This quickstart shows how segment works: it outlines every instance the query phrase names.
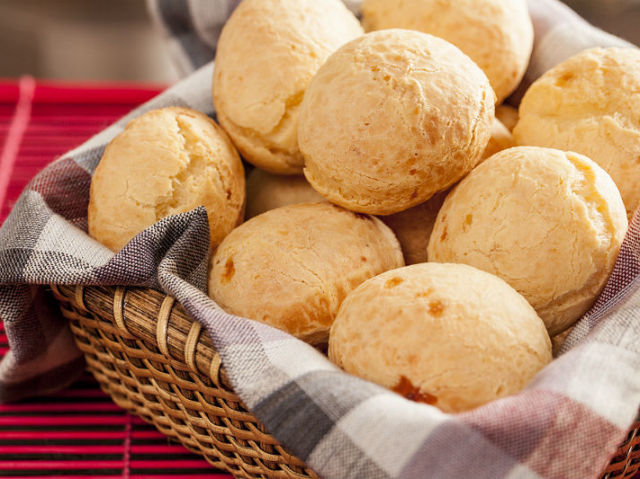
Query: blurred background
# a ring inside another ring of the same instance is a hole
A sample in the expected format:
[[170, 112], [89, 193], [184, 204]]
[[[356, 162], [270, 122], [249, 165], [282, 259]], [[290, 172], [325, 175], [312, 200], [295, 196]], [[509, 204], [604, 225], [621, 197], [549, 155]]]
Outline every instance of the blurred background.
[[144, 0], [0, 0], [0, 77], [15, 77], [25, 74], [44, 79], [71, 80], [110, 80], [161, 83], [171, 83], [179, 77], [173, 67], [162, 37], [153, 27]]
[[639, 46], [640, 44], [640, 0], [564, 0], [564, 2], [593, 24], [609, 32], [624, 38]]
[[[133, 81], [166, 84], [178, 79], [178, 72], [173, 68], [162, 38], [152, 27], [144, 0], [0, 0], [0, 77], [8, 78], [28, 74], [44, 79], [70, 80]], [[565, 0], [568, 4], [591, 22], [608, 31], [640, 45], [640, 0]]]

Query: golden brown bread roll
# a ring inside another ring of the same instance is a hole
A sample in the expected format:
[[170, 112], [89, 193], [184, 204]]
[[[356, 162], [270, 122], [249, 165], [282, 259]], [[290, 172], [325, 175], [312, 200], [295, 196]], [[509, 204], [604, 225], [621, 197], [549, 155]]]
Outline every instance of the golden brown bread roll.
[[510, 105], [502, 104], [495, 107], [495, 115], [498, 120], [512, 133], [518, 121], [519, 117], [517, 109]]
[[496, 118], [493, 121], [491, 131], [491, 136], [487, 145], [482, 155], [482, 160], [486, 159], [498, 152], [511, 147], [515, 146], [513, 137], [510, 131]]
[[385, 215], [399, 212], [421, 203], [455, 183], [477, 164], [488, 141], [494, 113], [494, 94], [484, 73], [461, 51], [446, 41], [423, 33], [406, 30], [385, 30], [367, 34], [345, 45], [331, 56], [314, 77], [305, 94], [301, 107], [299, 121], [299, 146], [305, 158], [304, 174], [315, 190], [328, 200], [354, 211]]
[[328, 356], [345, 371], [394, 390], [411, 399], [431, 404], [446, 412], [461, 412], [519, 391], [551, 360], [551, 343], [542, 321], [526, 300], [502, 280], [490, 274], [462, 264], [423, 263], [386, 272], [366, 281], [347, 296], [331, 329]]
[[489, 158], [470, 173], [447, 197], [438, 215], [428, 247], [429, 261], [465, 263], [501, 277], [527, 299], [545, 322], [551, 336], [558, 334], [573, 324], [591, 305], [603, 287], [611, 272], [627, 227], [627, 218], [619, 192], [608, 174], [594, 162], [576, 153], [536, 147], [518, 147], [505, 150]]
[[209, 294], [225, 311], [263, 322], [287, 332], [312, 344], [326, 343], [329, 329], [345, 296], [363, 281], [381, 272], [404, 265], [400, 247], [393, 233], [377, 218], [351, 212], [327, 203], [293, 205], [271, 210], [253, 218], [234, 230], [221, 244], [213, 257], [209, 280]]
[[191, 109], [180, 107], [169, 107], [150, 111], [130, 121], [124, 130], [109, 143], [92, 178], [88, 212], [89, 232], [91, 236], [114, 251], [120, 250], [131, 238], [163, 217], [188, 211], [198, 206], [206, 207], [210, 226], [212, 247], [217, 245], [242, 219], [245, 196], [245, 181], [243, 167], [237, 152], [222, 129], [206, 115]]
[[364, 0], [362, 7], [363, 21], [366, 31], [393, 28], [403, 28], [417, 30], [440, 37], [454, 44], [472, 59], [485, 72], [496, 94], [498, 103], [507, 97], [518, 85], [527, 67], [533, 44], [533, 29], [525, 0]]
[[330, 54], [342, 45], [363, 33], [360, 24], [351, 12], [338, 0], [245, 0], [235, 10], [221, 32], [216, 55], [213, 88], [213, 97], [220, 123], [229, 134], [245, 159], [262, 169], [281, 174], [302, 174], [303, 160], [297, 145], [297, 122], [299, 105], [309, 81]]
[[425, 262], [427, 261], [427, 247], [432, 230], [439, 210], [446, 198], [447, 192], [442, 192], [435, 195], [427, 201], [421, 204], [404, 211], [391, 215], [379, 217], [395, 234], [401, 246], [406, 264], [408, 265]]
[[514, 137], [517, 144], [549, 147], [573, 151], [586, 155], [606, 170], [618, 186], [630, 218], [640, 204], [640, 94], [640, 51], [636, 48], [595, 48], [578, 54], [553, 68], [532, 84], [526, 93], [520, 105], [520, 119], [514, 131]]
[[249, 219], [262, 213], [280, 207], [294, 204], [323, 201], [323, 199], [309, 184], [302, 175], [277, 175], [255, 168], [248, 174], [246, 188], [247, 192], [246, 219]]

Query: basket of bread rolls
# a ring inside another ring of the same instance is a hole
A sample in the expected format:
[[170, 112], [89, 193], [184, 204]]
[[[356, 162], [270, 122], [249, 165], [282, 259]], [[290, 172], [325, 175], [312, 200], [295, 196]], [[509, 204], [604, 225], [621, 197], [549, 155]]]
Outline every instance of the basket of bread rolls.
[[[262, 322], [309, 343], [345, 372], [451, 414], [462, 413], [519, 392], [563, 350], [562, 342], [576, 322], [592, 307], [610, 277], [632, 215], [640, 203], [640, 49], [599, 48], [582, 51], [543, 74], [526, 91], [518, 109], [503, 103], [522, 81], [535, 39], [525, 0], [364, 0], [361, 23], [339, 0], [243, 0], [224, 26], [218, 43], [212, 87], [217, 120], [187, 107], [156, 108], [133, 119], [108, 145], [92, 179], [88, 215], [90, 236], [116, 252], [137, 234], [162, 218], [204, 206], [210, 223], [209, 295], [224, 312]], [[272, 437], [234, 391], [211, 340], [174, 299], [153, 289], [53, 286], [91, 371], [117, 404], [155, 425], [162, 432], [238, 478], [314, 478], [319, 476]], [[640, 465], [640, 425], [638, 421], [602, 475], [608, 478], [630, 478]]]

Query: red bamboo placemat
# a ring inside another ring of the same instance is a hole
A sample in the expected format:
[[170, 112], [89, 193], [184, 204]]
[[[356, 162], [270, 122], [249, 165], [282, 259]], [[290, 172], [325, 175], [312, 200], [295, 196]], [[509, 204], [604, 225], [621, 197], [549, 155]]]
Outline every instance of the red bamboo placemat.
[[[22, 477], [125, 478], [145, 478], [164, 479], [180, 477], [226, 479], [232, 476], [217, 472], [202, 459], [176, 444], [171, 443], [153, 427], [119, 409], [100, 389], [91, 376], [87, 374], [68, 389], [52, 396], [28, 400], [17, 404], [0, 405], [0, 478]], [[119, 84], [83, 85], [44, 83], [27, 77], [16, 81], [0, 81], [0, 198], [0, 224], [4, 221], [12, 206], [30, 179], [49, 162], [81, 143], [160, 91], [160, 87]], [[7, 337], [0, 322], [0, 358], [8, 351]]]

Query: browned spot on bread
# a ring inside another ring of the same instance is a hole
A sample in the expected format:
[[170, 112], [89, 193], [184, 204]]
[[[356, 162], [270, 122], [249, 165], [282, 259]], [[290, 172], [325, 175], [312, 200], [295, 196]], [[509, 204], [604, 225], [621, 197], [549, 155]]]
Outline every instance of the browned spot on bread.
[[445, 226], [441, 235], [440, 240], [441, 241], [445, 241], [445, 240], [447, 237], [447, 227]]
[[417, 293], [416, 294], [416, 298], [425, 297], [426, 297], [430, 296], [433, 291], [433, 289], [429, 288], [427, 290]]
[[436, 300], [429, 303], [429, 312], [432, 316], [437, 317], [441, 316], [444, 311], [445, 307], [441, 301]]
[[367, 258], [365, 256], [361, 256], [361, 261], [363, 262], [367, 262]]
[[411, 169], [409, 172], [410, 175], [415, 175], [417, 171], [416, 169]]
[[560, 76], [556, 81], [556, 86], [558, 86], [563, 87], [575, 77], [574, 73], [570, 72], [566, 72]]
[[225, 269], [222, 275], [221, 279], [222, 283], [227, 283], [231, 280], [235, 273], [235, 268], [234, 263], [232, 258], [228, 258], [225, 264]]
[[463, 223], [462, 227], [463, 231], [466, 231], [468, 226], [470, 226], [472, 223], [473, 219], [472, 214], [467, 214]]
[[400, 284], [404, 281], [402, 278], [398, 277], [394, 277], [386, 281], [385, 286], [385, 288], [390, 289]]
[[399, 383], [391, 389], [397, 393], [408, 399], [416, 402], [420, 402], [433, 405], [437, 403], [438, 398], [430, 393], [422, 391], [413, 385], [409, 379], [401, 375]]

